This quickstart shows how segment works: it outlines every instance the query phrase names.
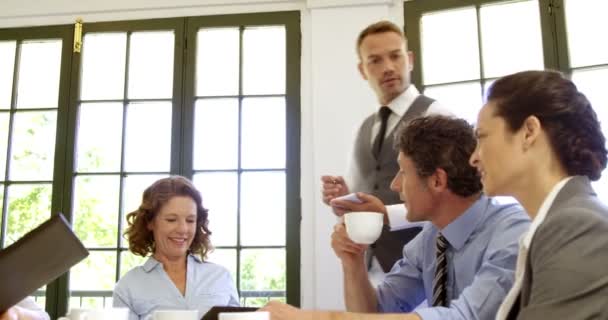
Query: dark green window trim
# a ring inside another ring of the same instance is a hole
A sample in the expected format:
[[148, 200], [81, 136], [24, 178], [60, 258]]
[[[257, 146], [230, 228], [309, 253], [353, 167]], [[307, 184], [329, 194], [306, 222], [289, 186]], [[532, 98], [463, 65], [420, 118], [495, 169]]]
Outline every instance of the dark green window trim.
[[[300, 58], [301, 52], [300, 11], [241, 14], [165, 19], [87, 23], [83, 24], [83, 32], [128, 32], [158, 30], [175, 30], [174, 69], [171, 154], [170, 174], [179, 174], [192, 178], [192, 147], [194, 70], [193, 63], [196, 28], [216, 26], [242, 26], [271, 25], [284, 25], [286, 32], [286, 132], [286, 240], [286, 302], [296, 306], [300, 306], [300, 224], [301, 216], [300, 193]], [[62, 212], [71, 220], [72, 203], [75, 172], [76, 124], [79, 105], [80, 55], [72, 53], [73, 25], [47, 27], [0, 29], [0, 40], [63, 39], [55, 154], [53, 179], [52, 212]], [[66, 313], [69, 296], [68, 273], [46, 286], [46, 309], [53, 319]], [[120, 248], [120, 240], [115, 248], [89, 248], [96, 251], [111, 251], [119, 253], [126, 248]], [[120, 172], [104, 173], [125, 176], [123, 149]], [[5, 195], [2, 217], [6, 218], [7, 197]], [[2, 225], [0, 232], [0, 241], [4, 237], [6, 226]], [[126, 98], [115, 102], [126, 104], [132, 101]], [[275, 292], [265, 292], [264, 296], [273, 297]], [[157, 172], [138, 172], [128, 174], [148, 174]], [[117, 272], [120, 265], [120, 253], [117, 259]], [[242, 296], [251, 296], [250, 292], [244, 291]], [[119, 189], [123, 190], [123, 182], [121, 178]], [[12, 182], [5, 180], [5, 188]], [[125, 79], [125, 93], [127, 89], [127, 79]], [[92, 173], [77, 173], [82, 176]], [[6, 224], [6, 219], [2, 219], [2, 224]], [[104, 292], [96, 292], [102, 297]], [[240, 100], [245, 96], [239, 94]], [[120, 231], [120, 220], [117, 225]]]
[[[421, 17], [427, 13], [437, 11], [455, 9], [466, 7], [475, 6], [477, 13], [478, 39], [480, 54], [480, 73], [478, 79], [470, 79], [464, 80], [461, 82], [474, 81], [481, 81], [481, 89], [483, 92], [486, 82], [495, 79], [484, 76], [481, 34], [482, 31], [479, 22], [479, 10], [482, 5], [505, 2], [507, 0], [414, 0], [404, 2], [405, 31], [408, 41], [409, 50], [413, 51], [416, 57], [414, 60], [414, 69], [412, 75], [413, 82], [423, 90], [426, 88], [426, 84], [422, 82], [422, 63], [420, 27]], [[558, 58], [557, 41], [555, 34], [555, 10], [550, 12], [549, 7], [554, 0], [538, 0], [540, 12], [541, 28], [544, 62], [546, 68], [555, 69], [559, 68]], [[523, 50], [526, 48], [514, 48], [514, 50]], [[442, 83], [440, 84], [433, 84], [433, 86], [447, 84], [449, 83]]]
[[[18, 45], [21, 41], [44, 39], [62, 39], [62, 47], [57, 115], [57, 119], [53, 176], [52, 189], [51, 212], [64, 212], [62, 193], [65, 183], [63, 176], [64, 168], [61, 164], [65, 163], [67, 146], [66, 142], [68, 118], [68, 106], [70, 99], [69, 83], [71, 67], [73, 38], [73, 32], [71, 28], [64, 26], [52, 26], [48, 27], [38, 27], [14, 29], [0, 29], [0, 40], [16, 40]], [[60, 292], [68, 288], [61, 278], [47, 285], [46, 290], [46, 310], [52, 315], [57, 315]], [[11, 102], [11, 111], [9, 130], [6, 171], [5, 182], [8, 182], [8, 168], [10, 161], [10, 149], [12, 120], [15, 112], [17, 87], [16, 89], [17, 75], [13, 79], [13, 92]], [[1, 231], [3, 239], [6, 231], [5, 223], [7, 216], [7, 198], [5, 192], [4, 201], [2, 208], [3, 226]], [[15, 60], [15, 66], [17, 66], [19, 57], [18, 52], [19, 48], [17, 45], [17, 54]], [[8, 186], [10, 182], [5, 184], [5, 191]], [[19, 71], [14, 69], [14, 76]]]
[[[558, 57], [558, 69], [570, 77], [573, 71], [600, 68], [608, 68], [608, 61], [605, 63], [575, 67], [572, 67], [570, 60], [567, 39], [566, 22], [564, 0], [553, 0], [551, 4], [551, 11], [555, 30], [554, 32], [557, 44], [556, 49]], [[599, 37], [597, 41], [603, 41]]]
[[[242, 39], [244, 26], [253, 26], [284, 25], [286, 32], [286, 89], [285, 93], [286, 103], [286, 157], [286, 208], [287, 212], [286, 225], [286, 298], [288, 303], [296, 306], [300, 306], [300, 224], [301, 216], [300, 193], [300, 58], [301, 51], [300, 13], [296, 11], [286, 12], [259, 13], [236, 15], [224, 15], [188, 18], [186, 28], [186, 41], [187, 45], [185, 61], [186, 65], [194, 66], [195, 62], [197, 32], [200, 28], [219, 27], [239, 27], [239, 47], [241, 51], [239, 65], [239, 90], [238, 95], [229, 97], [239, 99], [239, 114], [243, 98], [248, 97], [242, 93]], [[194, 104], [196, 98], [194, 84], [195, 68], [186, 68], [185, 73], [185, 98], [183, 117], [183, 136], [185, 145], [192, 145], [193, 132]], [[184, 150], [182, 168], [185, 170], [183, 174], [190, 177], [194, 174], [192, 149]], [[237, 225], [237, 246], [228, 248], [237, 248], [237, 285], [240, 289], [240, 246], [240, 231]], [[228, 172], [251, 172], [256, 170], [242, 170], [239, 163], [237, 170], [228, 170]], [[198, 170], [195, 172], [221, 172], [227, 170]], [[274, 246], [261, 246], [258, 248], [271, 248]], [[239, 134], [239, 152], [241, 143]], [[239, 129], [241, 119], [239, 115]]]
[[[569, 55], [564, 0], [538, 0], [539, 6], [544, 62], [545, 68], [557, 70], [570, 77], [573, 71], [608, 67], [608, 63], [572, 67]], [[415, 65], [413, 72], [413, 82], [425, 88], [422, 82], [421, 58], [420, 31], [420, 19], [423, 14], [434, 11], [460, 8], [466, 6], [476, 6], [479, 14], [479, 7], [484, 4], [508, 2], [505, 0], [414, 0], [404, 2], [405, 31], [408, 37], [409, 48], [416, 54]], [[492, 79], [483, 77], [483, 64], [480, 78], [483, 85], [487, 81]], [[520, 49], [524, 50], [526, 48], [515, 48]]]

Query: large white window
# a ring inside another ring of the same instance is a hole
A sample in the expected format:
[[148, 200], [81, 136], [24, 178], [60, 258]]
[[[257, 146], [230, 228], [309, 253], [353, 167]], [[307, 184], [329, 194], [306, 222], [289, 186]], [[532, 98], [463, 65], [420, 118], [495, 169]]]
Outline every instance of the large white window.
[[62, 212], [71, 220], [75, 232], [90, 252], [89, 257], [54, 282], [36, 292], [38, 301], [44, 303], [52, 317], [65, 314], [69, 307], [110, 307], [113, 285], [124, 273], [146, 260], [130, 253], [123, 233], [126, 227], [126, 215], [139, 205], [144, 188], [159, 178], [176, 173], [191, 178], [202, 193], [203, 204], [209, 211], [211, 241], [216, 249], [209, 256], [210, 260], [224, 265], [232, 272], [244, 305], [261, 305], [273, 297], [299, 305], [299, 67], [300, 45], [298, 12], [273, 13], [84, 24], [82, 53], [72, 53], [73, 26], [0, 30], [0, 206], [0, 248], [4, 248], [57, 212]]
[[[435, 98], [452, 109], [454, 113], [473, 123], [483, 103], [486, 89], [496, 78], [519, 71], [545, 68], [559, 70], [568, 75], [590, 100], [602, 123], [604, 135], [608, 134], [608, 94], [604, 86], [608, 81], [608, 43], [602, 39], [603, 32], [608, 29], [608, 20], [604, 18], [608, 8], [608, 2], [600, 0], [449, 0], [416, 0], [405, 3], [406, 32], [408, 36], [410, 48], [417, 54], [413, 80], [429, 96]], [[608, 199], [608, 177], [605, 176], [593, 185], [600, 198]]]

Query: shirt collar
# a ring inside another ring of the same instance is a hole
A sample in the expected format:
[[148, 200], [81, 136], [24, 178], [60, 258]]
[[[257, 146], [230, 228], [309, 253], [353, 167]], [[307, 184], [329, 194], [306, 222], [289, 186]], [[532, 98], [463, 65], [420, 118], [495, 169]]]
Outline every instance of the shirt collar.
[[462, 214], [440, 231], [452, 247], [456, 250], [462, 248], [465, 243], [477, 226], [483, 219], [485, 212], [491, 201], [487, 196], [481, 195], [479, 199]]
[[[144, 271], [148, 273], [150, 272], [157, 267], [162, 265], [160, 261], [156, 260], [153, 256], [150, 256], [147, 260], [142, 267]], [[197, 256], [192, 254], [188, 254], [188, 262], [193, 261], [198, 263], [202, 263], [202, 260]]]
[[558, 194], [565, 185], [573, 176], [570, 176], [563, 179], [556, 184], [545, 198], [532, 222], [529, 228], [527, 233], [523, 234], [520, 240], [520, 244], [528, 248], [537, 229], [542, 223], [545, 219], [550, 208]]
[[403, 116], [407, 111], [414, 101], [420, 94], [416, 87], [412, 84], [410, 84], [409, 87], [398, 96], [394, 99], [388, 103], [387, 107], [389, 107], [393, 113], [395, 113], [399, 118]]

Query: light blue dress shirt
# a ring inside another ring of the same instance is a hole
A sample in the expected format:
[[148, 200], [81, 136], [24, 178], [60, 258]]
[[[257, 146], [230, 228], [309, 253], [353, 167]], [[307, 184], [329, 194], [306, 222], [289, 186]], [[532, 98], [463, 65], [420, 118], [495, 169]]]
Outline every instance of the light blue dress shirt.
[[135, 267], [122, 277], [115, 286], [113, 296], [113, 307], [127, 307], [130, 311], [128, 320], [151, 319], [154, 311], [159, 310], [179, 309], [184, 310], [198, 310], [200, 319], [212, 306], [239, 306], [239, 298], [232, 277], [226, 268], [216, 264], [202, 261], [194, 255], [188, 255], [187, 262], [187, 279], [185, 295], [180, 292], [164, 270], [160, 262], [151, 257], [141, 266]]
[[[423, 307], [414, 311], [424, 320], [445, 319], [494, 319], [498, 309], [514, 281], [514, 272], [518, 251], [518, 239], [529, 227], [530, 219], [521, 206], [515, 204], [501, 205], [494, 200], [482, 195], [470, 208], [441, 231], [449, 243], [446, 254], [448, 260], [447, 297], [450, 302], [449, 307]], [[436, 267], [436, 240], [439, 230], [430, 222], [423, 229], [419, 235], [404, 247], [402, 259], [398, 261], [377, 289], [379, 312], [411, 312], [426, 299], [430, 303], [432, 299], [432, 285]]]

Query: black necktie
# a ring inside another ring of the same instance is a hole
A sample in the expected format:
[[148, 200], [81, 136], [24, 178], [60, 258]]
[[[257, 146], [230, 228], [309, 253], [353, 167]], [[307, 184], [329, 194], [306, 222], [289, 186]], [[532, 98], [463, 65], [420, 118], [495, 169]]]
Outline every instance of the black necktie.
[[373, 146], [373, 154], [377, 159], [380, 153], [386, 132], [388, 119], [391, 113], [391, 109], [385, 106], [382, 106], [379, 111], [379, 115], [381, 120], [381, 124], [380, 129], [374, 141]]
[[439, 233], [437, 238], [436, 247], [436, 265], [435, 276], [433, 282], [433, 302], [432, 306], [441, 306], [448, 307], [446, 287], [447, 279], [447, 263], [446, 250], [449, 244], [443, 235]]

